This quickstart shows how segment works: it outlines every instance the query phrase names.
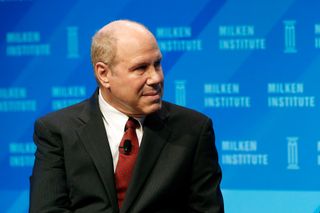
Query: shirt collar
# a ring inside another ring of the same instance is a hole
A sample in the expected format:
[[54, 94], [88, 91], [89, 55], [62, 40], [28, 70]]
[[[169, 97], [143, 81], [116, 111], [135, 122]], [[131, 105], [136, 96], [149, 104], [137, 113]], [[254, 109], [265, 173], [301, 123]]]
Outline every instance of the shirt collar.
[[[99, 89], [99, 93], [98, 97], [99, 101], [99, 106], [103, 116], [106, 121], [108, 125], [114, 126], [114, 127], [123, 129], [124, 130], [125, 125], [129, 117], [125, 114], [121, 112], [109, 104], [103, 97], [101, 93], [101, 89]], [[140, 123], [140, 127], [141, 125], [142, 127], [145, 117], [134, 118]]]

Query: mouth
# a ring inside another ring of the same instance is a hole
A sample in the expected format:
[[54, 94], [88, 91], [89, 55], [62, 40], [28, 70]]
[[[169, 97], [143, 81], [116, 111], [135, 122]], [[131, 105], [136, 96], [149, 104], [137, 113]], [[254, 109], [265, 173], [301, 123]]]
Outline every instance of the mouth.
[[142, 95], [145, 96], [159, 96], [160, 98], [161, 94], [161, 89], [160, 88], [156, 90], [152, 90], [144, 92], [143, 93]]
[[152, 92], [154, 91], [150, 92], [147, 92], [142, 95], [145, 96], [156, 96], [160, 95], [160, 92], [156, 91]]
[[158, 103], [161, 99], [162, 96], [161, 89], [157, 90], [147, 91], [143, 93], [144, 94], [142, 95], [150, 101], [154, 103]]

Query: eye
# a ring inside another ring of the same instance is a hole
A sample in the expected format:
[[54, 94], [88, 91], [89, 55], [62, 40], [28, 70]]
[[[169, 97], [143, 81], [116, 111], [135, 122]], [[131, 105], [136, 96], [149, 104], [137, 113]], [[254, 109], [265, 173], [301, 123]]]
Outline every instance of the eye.
[[161, 67], [161, 60], [159, 60], [154, 63], [154, 67], [159, 68]]
[[138, 71], [145, 71], [147, 69], [147, 65], [141, 65], [137, 67], [133, 70]]

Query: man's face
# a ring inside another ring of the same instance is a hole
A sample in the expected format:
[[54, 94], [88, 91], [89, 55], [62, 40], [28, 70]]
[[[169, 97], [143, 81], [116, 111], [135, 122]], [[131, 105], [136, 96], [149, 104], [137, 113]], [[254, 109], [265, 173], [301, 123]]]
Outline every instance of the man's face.
[[128, 38], [117, 42], [117, 51], [114, 65], [110, 67], [110, 70], [108, 74], [109, 86], [108, 90], [107, 101], [114, 107], [125, 114], [133, 116], [141, 116], [149, 114], [158, 110], [161, 108], [161, 100], [163, 93], [163, 84], [164, 78], [161, 65], [161, 60], [162, 56], [155, 40], [152, 36], [139, 36], [137, 35], [132, 37], [128, 36]]

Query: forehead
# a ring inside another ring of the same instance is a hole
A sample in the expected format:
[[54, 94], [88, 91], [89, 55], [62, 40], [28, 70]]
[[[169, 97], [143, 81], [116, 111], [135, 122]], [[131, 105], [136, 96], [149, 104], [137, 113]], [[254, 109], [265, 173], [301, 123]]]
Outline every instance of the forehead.
[[157, 60], [161, 57], [161, 53], [156, 41], [154, 37], [150, 34], [136, 34], [131, 36], [129, 35], [117, 39], [117, 52], [116, 57], [120, 60], [129, 62], [129, 61], [133, 62], [137, 61], [138, 62], [141, 60]]

